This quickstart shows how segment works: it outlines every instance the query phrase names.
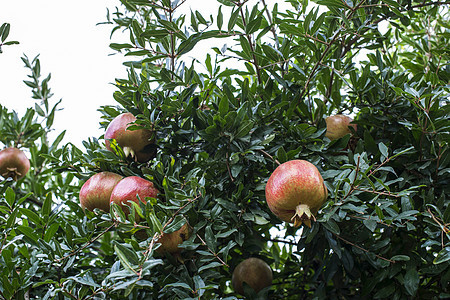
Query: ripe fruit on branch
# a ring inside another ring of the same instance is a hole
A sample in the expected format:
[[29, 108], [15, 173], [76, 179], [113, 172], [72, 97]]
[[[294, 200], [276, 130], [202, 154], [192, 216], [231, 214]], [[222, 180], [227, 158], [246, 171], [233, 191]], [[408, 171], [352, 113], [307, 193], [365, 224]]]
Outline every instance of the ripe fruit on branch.
[[311, 220], [315, 220], [315, 215], [327, 198], [328, 192], [321, 175], [316, 167], [312, 164], [304, 160], [291, 160], [278, 166], [271, 175], [266, 185], [265, 191], [267, 204], [272, 212], [280, 219], [287, 222], [293, 222], [295, 227], [297, 227], [304, 223], [311, 228]]
[[131, 157], [140, 162], [147, 162], [153, 157], [155, 152], [154, 137], [154, 132], [146, 129], [129, 130], [128, 127], [135, 125], [136, 117], [130, 113], [123, 113], [112, 120], [108, 126], [105, 133], [105, 140], [106, 148], [111, 151], [110, 139], [115, 139], [117, 143], [121, 146], [126, 156], [131, 155]]
[[12, 177], [14, 181], [24, 177], [30, 168], [30, 162], [23, 151], [14, 147], [10, 147], [0, 151], [0, 175], [6, 179], [7, 178]]
[[327, 127], [327, 130], [325, 136], [329, 138], [331, 140], [335, 140], [343, 137], [352, 132], [349, 128], [349, 126], [353, 127], [356, 132], [357, 128], [357, 124], [350, 124], [353, 120], [353, 119], [347, 116], [338, 114], [340, 115], [336, 115], [330, 116], [325, 119]]
[[110, 200], [111, 194], [114, 188], [124, 177], [116, 173], [108, 172], [101, 172], [90, 177], [83, 185], [80, 191], [79, 197], [82, 208], [92, 211], [96, 208], [98, 208], [108, 213], [110, 209]]
[[253, 258], [253, 257], [245, 260], [238, 264], [233, 272], [232, 277], [232, 285], [235, 291], [243, 296], [244, 294], [243, 281], [247, 284], [257, 293], [263, 289], [271, 285], [273, 277], [271, 268], [266, 262], [258, 258]]
[[155, 187], [153, 183], [147, 180], [137, 176], [131, 176], [123, 179], [115, 186], [111, 194], [110, 200], [111, 204], [113, 202], [119, 205], [122, 209], [126, 215], [130, 212], [127, 206], [130, 206], [129, 200], [133, 201], [136, 203], [140, 203], [136, 195], [139, 195], [140, 200], [144, 203], [146, 203], [145, 197], [149, 197], [156, 198], [159, 192]]
[[163, 254], [167, 252], [173, 254], [177, 253], [181, 250], [178, 246], [190, 237], [191, 230], [189, 225], [186, 222], [180, 229], [171, 233], [163, 233], [159, 239], [155, 242], [162, 244], [156, 249], [156, 253]]

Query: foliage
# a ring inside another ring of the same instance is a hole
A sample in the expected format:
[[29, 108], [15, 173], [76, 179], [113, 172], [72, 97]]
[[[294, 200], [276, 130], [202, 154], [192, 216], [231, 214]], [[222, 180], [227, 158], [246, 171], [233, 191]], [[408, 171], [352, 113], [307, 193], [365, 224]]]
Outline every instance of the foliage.
[[[103, 128], [119, 113], [127, 111], [137, 115], [137, 124], [156, 130], [157, 155], [151, 162], [140, 164], [125, 157], [119, 146], [114, 153], [106, 150], [102, 137], [87, 139], [84, 151], [71, 144], [59, 146], [63, 133], [51, 143], [47, 139], [58, 103], [49, 107], [48, 78], [40, 82], [39, 59], [23, 62], [33, 72], [26, 84], [33, 89], [33, 98], [42, 101], [21, 118], [1, 107], [1, 143], [29, 149], [33, 170], [19, 182], [7, 180], [0, 183], [0, 275], [0, 299], [19, 298], [27, 294], [35, 298], [88, 299], [231, 299], [239, 297], [229, 285], [234, 267], [247, 257], [260, 257], [274, 269], [273, 286], [256, 295], [246, 288], [248, 298], [292, 299], [403, 298], [433, 299], [450, 297], [449, 188], [449, 141], [450, 23], [448, 2], [339, 0], [295, 1], [271, 4], [261, 1], [220, 0], [217, 15], [206, 17], [196, 10], [185, 15], [179, 11], [190, 2], [162, 0], [156, 1], [122, 0], [122, 6], [107, 17], [113, 32], [125, 31], [130, 39], [110, 46], [127, 57], [128, 78], [116, 79], [115, 106], [101, 107]], [[330, 193], [311, 228], [295, 228], [277, 219], [265, 205], [264, 185], [278, 164], [293, 159], [306, 159], [319, 168]], [[125, 176], [137, 175], [152, 180], [161, 192], [159, 199], [131, 207], [142, 217], [138, 224], [133, 213], [126, 217], [116, 205], [110, 213], [82, 211], [76, 196], [83, 182], [90, 176], [101, 171], [112, 171]], [[181, 256], [155, 254], [158, 234], [180, 229], [188, 221], [194, 233], [182, 246]], [[325, 137], [325, 117], [339, 112], [354, 116], [358, 131], [332, 142]], [[190, 58], [202, 50], [204, 58]], [[135, 232], [145, 230], [146, 237]]]
[[10, 27], [11, 27], [9, 23], [3, 23], [0, 27], [0, 55], [3, 51], [2, 50], [2, 46], [7, 45], [11, 45], [18, 44], [18, 42], [16, 41], [6, 41], [6, 40], [9, 35], [10, 31]]

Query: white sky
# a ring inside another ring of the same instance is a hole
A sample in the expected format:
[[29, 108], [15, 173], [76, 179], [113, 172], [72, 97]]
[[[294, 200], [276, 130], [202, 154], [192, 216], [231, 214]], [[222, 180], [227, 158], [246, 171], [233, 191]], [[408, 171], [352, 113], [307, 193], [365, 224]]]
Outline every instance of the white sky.
[[[111, 84], [115, 78], [126, 78], [126, 68], [122, 65], [123, 57], [117, 54], [108, 47], [111, 42], [128, 42], [126, 37], [121, 39], [116, 33], [110, 41], [111, 25], [95, 25], [106, 20], [106, 8], [109, 7], [111, 12], [115, 11], [115, 6], [120, 6], [119, 0], [82, 0], [76, 1], [48, 0], [30, 0], [14, 1], [0, 0], [0, 25], [6, 22], [11, 24], [11, 31], [7, 40], [18, 40], [20, 45], [4, 46], [0, 59], [0, 105], [16, 110], [21, 117], [27, 108], [34, 106], [35, 100], [31, 98], [31, 89], [23, 83], [29, 73], [20, 58], [25, 54], [31, 59], [40, 54], [42, 80], [51, 72], [52, 78], [49, 85], [53, 93], [52, 103], [62, 99], [60, 106], [64, 110], [57, 112], [54, 125], [55, 134], [59, 134], [62, 130], [67, 130], [65, 142], [71, 142], [81, 147], [81, 141], [93, 137], [98, 137], [104, 132], [99, 129], [100, 113], [96, 110], [103, 105], [117, 105], [112, 96], [116, 88]], [[212, 0], [188, 0], [182, 7], [190, 19], [189, 10], [199, 10], [206, 19], [211, 14], [216, 18], [219, 2]], [[205, 52], [196, 47], [195, 54], [203, 56]], [[205, 51], [209, 50], [211, 45], [207, 43]], [[224, 14], [230, 9], [223, 6]], [[224, 27], [227, 23], [227, 18], [224, 18]], [[276, 1], [265, 1], [272, 4]], [[222, 45], [225, 41], [219, 41]]]
[[105, 25], [95, 26], [100, 22], [106, 21], [106, 7], [114, 8], [118, 1], [95, 0], [95, 1], [86, 0], [71, 2], [56, 0], [40, 0], [10, 1], [0, 0], [0, 23], [11, 23], [11, 30], [8, 40], [20, 41], [20, 45], [4, 46], [0, 59], [0, 104], [23, 115], [27, 107], [34, 106], [35, 99], [31, 99], [31, 90], [23, 82], [29, 73], [20, 58], [25, 54], [31, 59], [40, 54], [42, 80], [50, 72], [52, 76], [49, 85], [54, 95], [52, 102], [63, 100], [60, 106], [64, 110], [57, 112], [54, 127], [58, 133], [67, 128], [66, 142], [74, 142], [79, 145], [90, 136], [98, 136], [102, 133], [99, 129], [100, 112], [95, 111], [102, 105], [115, 104], [111, 97], [115, 87], [110, 84], [117, 77], [124, 77], [126, 72], [121, 63], [122, 58], [118, 55], [109, 56], [113, 51], [108, 48], [111, 27]]

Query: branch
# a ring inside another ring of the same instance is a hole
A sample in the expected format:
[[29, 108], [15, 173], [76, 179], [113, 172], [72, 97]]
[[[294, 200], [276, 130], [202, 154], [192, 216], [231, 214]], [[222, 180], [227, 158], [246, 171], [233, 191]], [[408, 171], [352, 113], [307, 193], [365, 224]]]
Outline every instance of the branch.
[[396, 197], [402, 197], [396, 194], [390, 193], [389, 191], [387, 192], [382, 192], [373, 190], [369, 190], [356, 187], [353, 189], [355, 190], [371, 193], [381, 195]]
[[187, 203], [186, 203], [177, 210], [171, 217], [163, 226], [160, 232], [156, 232], [153, 236], [147, 249], [144, 254], [144, 259], [139, 267], [138, 276], [139, 276], [138, 280], [140, 280], [141, 279], [143, 266], [145, 262], [149, 257], [154, 245], [163, 233], [164, 229], [171, 223], [172, 223], [176, 216], [185, 208], [190, 204], [197, 200], [201, 195], [202, 194], [198, 195], [193, 199], [189, 199]]
[[281, 164], [280, 162], [268, 153], [265, 151], [261, 149], [259, 151], [263, 153], [263, 154], [272, 160], [279, 165]]
[[75, 255], [90, 245], [97, 240], [107, 232], [113, 227], [116, 226], [117, 222], [116, 220], [115, 222], [108, 227], [97, 236], [93, 239], [87, 242], [85, 245], [78, 249], [73, 251], [69, 254], [61, 258], [53, 260], [55, 261], [53, 262], [60, 262], [74, 255]]
[[[355, 247], [367, 253], [371, 253], [370, 251], [349, 241], [334, 233], [332, 234], [335, 236], [346, 243]], [[393, 263], [395, 263], [395, 261], [388, 259], [374, 253], [373, 253], [377, 258]]]
[[208, 248], [209, 252], [213, 254], [219, 261], [223, 266], [229, 267], [229, 265], [224, 262], [218, 255], [218, 254], [211, 250], [207, 245], [205, 241], [201, 238], [199, 234], [197, 234], [195, 235], [199, 238], [202, 243], [202, 245], [206, 246]]

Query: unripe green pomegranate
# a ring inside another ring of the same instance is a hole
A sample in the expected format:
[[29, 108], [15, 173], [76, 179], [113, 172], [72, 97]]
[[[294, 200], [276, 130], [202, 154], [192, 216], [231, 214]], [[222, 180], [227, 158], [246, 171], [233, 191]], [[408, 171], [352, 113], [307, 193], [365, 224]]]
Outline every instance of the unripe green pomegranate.
[[339, 115], [336, 115], [330, 116], [325, 119], [327, 126], [327, 130], [325, 136], [329, 138], [331, 140], [335, 140], [343, 137], [352, 132], [349, 128], [349, 126], [353, 127], [356, 132], [357, 128], [357, 124], [350, 124], [353, 120], [353, 119], [347, 116], [338, 114]]
[[136, 203], [140, 203], [136, 195], [139, 195], [139, 197], [143, 203], [146, 203], [145, 197], [149, 197], [156, 198], [159, 192], [155, 187], [153, 183], [147, 180], [137, 176], [131, 176], [123, 179], [115, 186], [111, 194], [110, 201], [116, 203], [121, 207], [125, 214], [129, 213], [128, 206], [131, 204], [127, 201], [133, 201]]
[[311, 228], [311, 220], [315, 220], [315, 215], [327, 198], [328, 192], [321, 175], [316, 167], [308, 161], [302, 160], [291, 160], [278, 166], [271, 175], [266, 185], [265, 191], [267, 204], [272, 212], [279, 218], [284, 221], [294, 223], [295, 228], [299, 226], [303, 223]]
[[10, 147], [0, 151], [0, 175], [6, 179], [10, 177], [17, 181], [18, 179], [22, 178], [26, 175], [30, 168], [30, 161], [26, 156], [24, 152], [19, 149], [14, 147]]
[[130, 113], [123, 113], [113, 119], [106, 129], [105, 136], [105, 143], [108, 150], [112, 151], [110, 144], [110, 139], [115, 139], [117, 143], [121, 146], [126, 156], [130, 156], [137, 161], [142, 162], [147, 162], [155, 155], [154, 134], [152, 131], [146, 129], [128, 130], [128, 126], [135, 125], [136, 117]]
[[235, 291], [243, 296], [244, 294], [243, 282], [250, 286], [256, 293], [269, 286], [272, 284], [273, 276], [272, 271], [269, 265], [264, 261], [258, 258], [251, 257], [245, 260], [238, 264], [234, 270], [232, 276], [232, 285]]
[[96, 208], [98, 208], [108, 213], [110, 209], [110, 200], [111, 194], [114, 188], [124, 177], [116, 173], [108, 172], [101, 172], [90, 177], [83, 185], [80, 191], [79, 197], [82, 208], [92, 211]]

